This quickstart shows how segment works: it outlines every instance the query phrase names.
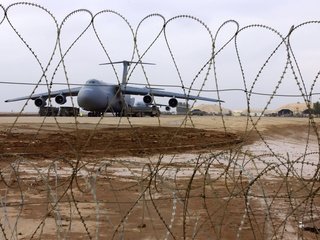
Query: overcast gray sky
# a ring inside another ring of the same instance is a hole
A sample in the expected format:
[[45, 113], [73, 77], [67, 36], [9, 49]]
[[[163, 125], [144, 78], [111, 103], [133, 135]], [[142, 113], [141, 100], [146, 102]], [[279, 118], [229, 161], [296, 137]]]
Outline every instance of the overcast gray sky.
[[[309, 20], [319, 20], [320, 2], [315, 0], [309, 1], [292, 1], [233, 0], [123, 0], [119, 1], [83, 0], [53, 1], [45, 0], [32, 2], [41, 5], [53, 14], [59, 25], [70, 12], [79, 9], [86, 9], [95, 14], [106, 9], [113, 10], [125, 17], [135, 30], [142, 19], [151, 13], [159, 13], [167, 20], [179, 15], [191, 15], [203, 21], [210, 29], [214, 37], [219, 27], [226, 21], [233, 19], [239, 23], [240, 28], [253, 24], [265, 25], [275, 29], [284, 36], [288, 33], [292, 25], [296, 26]], [[180, 18], [169, 23], [166, 30], [169, 43], [185, 85], [190, 86], [197, 73], [211, 56], [211, 47], [210, 36], [202, 24], [189, 18]], [[47, 13], [36, 8], [24, 5], [19, 5], [11, 8], [8, 13], [9, 20], [36, 54], [43, 66], [47, 64], [52, 53], [56, 37], [56, 29], [53, 21]], [[0, 81], [35, 83], [40, 79], [42, 72], [35, 58], [5, 20], [0, 26]], [[67, 75], [71, 83], [80, 84], [91, 78], [95, 78], [111, 83], [118, 83], [111, 67], [99, 66], [102, 61], [106, 63], [107, 59], [91, 27], [71, 49], [65, 58]], [[259, 27], [253, 27], [240, 32], [237, 40], [238, 48], [245, 76], [247, 87], [251, 87], [262, 66], [281, 40], [273, 31]], [[319, 48], [320, 24], [309, 24], [295, 30], [290, 39], [293, 51], [300, 68], [307, 92], [310, 91], [319, 70]], [[113, 61], [117, 61], [131, 58], [133, 47], [132, 35], [122, 19], [113, 14], [105, 14], [98, 17], [95, 22], [100, 37]], [[163, 36], [161, 36], [145, 55], [144, 60], [157, 65], [145, 67], [148, 80], [153, 84], [180, 84], [179, 77], [175, 69]], [[216, 71], [219, 89], [245, 88], [237, 58], [234, 41], [216, 56]], [[287, 54], [283, 45], [272, 57], [262, 72], [253, 88], [253, 92], [271, 93], [275, 88], [285, 67]], [[71, 16], [61, 30], [61, 44], [64, 52], [91, 20], [89, 13], [83, 11]], [[0, 111], [19, 111], [25, 102], [4, 103], [5, 99], [29, 95], [35, 86], [0, 84]], [[142, 53], [153, 40], [160, 30], [163, 23], [160, 17], [151, 17], [142, 24], [138, 34], [138, 50]], [[220, 96], [225, 102], [224, 107], [234, 109], [246, 109], [246, 97], [242, 91], [220, 92]], [[299, 86], [291, 73], [288, 69], [277, 92], [279, 94], [300, 94]], [[216, 41], [217, 50], [235, 33], [236, 25], [231, 23], [224, 26]], [[250, 105], [254, 108], [264, 108], [270, 97], [255, 95], [251, 97]], [[303, 101], [303, 98], [291, 98], [277, 97], [272, 100], [269, 108], [276, 108], [285, 103]], [[131, 76], [130, 82], [147, 83], [143, 73], [139, 67]], [[46, 75], [50, 80], [59, 60], [57, 51]], [[63, 68], [59, 67], [52, 82], [66, 82]], [[212, 68], [204, 89], [216, 89]], [[194, 83], [195, 88], [201, 87], [206, 73], [201, 73]], [[16, 1], [1, 0], [1, 4], [5, 8]], [[25, 111], [36, 111], [35, 105], [31, 101]], [[216, 93], [204, 93], [200, 96], [218, 97]], [[313, 92], [320, 92], [317, 80]], [[120, 66], [115, 69], [121, 78], [122, 71]], [[317, 101], [320, 96], [316, 95], [312, 100]], [[64, 86], [54, 86], [55, 91]], [[36, 92], [40, 92], [46, 89], [40, 87]], [[4, 16], [0, 10], [0, 19]], [[300, 78], [300, 87], [304, 88]], [[176, 91], [180, 89], [167, 89]]]

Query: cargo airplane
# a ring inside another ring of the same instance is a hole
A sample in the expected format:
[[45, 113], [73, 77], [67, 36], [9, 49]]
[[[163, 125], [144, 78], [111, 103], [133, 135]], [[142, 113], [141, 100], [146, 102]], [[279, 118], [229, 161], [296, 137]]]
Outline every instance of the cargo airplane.
[[148, 63], [124, 61], [119, 62], [105, 63], [106, 64], [112, 64], [123, 63], [123, 69], [122, 84], [109, 84], [99, 80], [93, 79], [89, 80], [81, 87], [71, 88], [54, 91], [50, 91], [43, 93], [22, 97], [9, 99], [4, 102], [11, 102], [25, 100], [29, 99], [34, 100], [34, 104], [38, 107], [44, 107], [48, 98], [54, 98], [56, 103], [60, 105], [65, 104], [67, 100], [66, 98], [70, 96], [77, 96], [78, 106], [84, 110], [89, 111], [88, 116], [99, 116], [106, 112], [111, 112], [119, 116], [121, 115], [126, 107], [134, 105], [134, 98], [131, 98], [130, 95], [138, 95], [143, 96], [143, 102], [147, 105], [157, 105], [154, 101], [154, 97], [169, 97], [168, 104], [165, 109], [175, 108], [178, 104], [178, 99], [195, 100], [200, 100], [214, 102], [223, 102], [223, 101], [215, 99], [204, 97], [189, 95], [173, 92], [164, 91], [163, 89], [144, 87], [132, 87], [127, 85], [127, 80], [128, 68], [132, 63], [145, 64], [149, 64]]

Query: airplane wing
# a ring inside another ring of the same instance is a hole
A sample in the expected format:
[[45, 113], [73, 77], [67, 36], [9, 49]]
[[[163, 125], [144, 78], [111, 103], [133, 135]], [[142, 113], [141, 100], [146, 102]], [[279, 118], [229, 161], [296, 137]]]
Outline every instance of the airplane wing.
[[29, 99], [34, 100], [38, 98], [42, 98], [46, 99], [50, 97], [51, 98], [61, 94], [67, 96], [77, 96], [79, 91], [80, 91], [81, 87], [77, 87], [75, 88], [65, 89], [54, 91], [50, 91], [50, 95], [48, 92], [37, 94], [33, 94], [33, 95], [16, 98], [5, 100], [5, 102], [11, 102], [24, 100]]
[[210, 98], [184, 94], [172, 92], [158, 90], [151, 88], [144, 88], [132, 87], [125, 85], [121, 85], [121, 89], [122, 93], [126, 94], [137, 95], [146, 95], [148, 94], [152, 96], [165, 97], [178, 98], [182, 99], [195, 100], [201, 100], [213, 102], [224, 102], [224, 101], [216, 99]]

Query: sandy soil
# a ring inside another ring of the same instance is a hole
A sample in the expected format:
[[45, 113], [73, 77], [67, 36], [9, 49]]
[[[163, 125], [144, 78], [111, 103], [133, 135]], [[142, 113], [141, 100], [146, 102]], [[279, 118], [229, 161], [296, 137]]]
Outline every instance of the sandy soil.
[[0, 117], [0, 160], [1, 177], [0, 188], [2, 209], [0, 234], [2, 239], [120, 239], [240, 239], [316, 239], [317, 220], [320, 216], [317, 210], [320, 203], [318, 195], [319, 182], [317, 176], [319, 155], [316, 126], [318, 121], [312, 125], [307, 118], [254, 118], [250, 120], [243, 117], [201, 117], [166, 116], [159, 118], [75, 118]]

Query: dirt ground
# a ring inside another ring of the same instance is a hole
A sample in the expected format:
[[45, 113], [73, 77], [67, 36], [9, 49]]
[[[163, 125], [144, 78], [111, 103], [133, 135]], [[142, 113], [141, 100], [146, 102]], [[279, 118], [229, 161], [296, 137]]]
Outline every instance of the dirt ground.
[[22, 117], [17, 119], [13, 117], [0, 117], [0, 130], [1, 152], [8, 154], [18, 154], [36, 158], [51, 158], [59, 154], [67, 158], [75, 158], [74, 152], [79, 153], [84, 157], [97, 156], [95, 157], [144, 156], [158, 154], [165, 154], [191, 152], [207, 152], [211, 150], [233, 148], [240, 144], [248, 144], [264, 136], [280, 135], [285, 136], [298, 137], [297, 132], [307, 131], [308, 120], [297, 118], [293, 119], [279, 118], [262, 118], [255, 127], [247, 118], [239, 117], [235, 118], [229, 117], [198, 117], [188, 118], [172, 116], [161, 118], [137, 118], [123, 119], [107, 117], [101, 120], [97, 118], [78, 118], [75, 122], [75, 118], [52, 118]]
[[136, 156], [142, 157], [148, 155], [193, 152], [197, 152], [215, 149], [229, 148], [237, 144], [243, 143], [241, 137], [234, 133], [229, 133], [213, 130], [204, 130], [192, 128], [158, 127], [154, 127], [140, 126], [142, 127], [122, 128], [102, 128], [94, 132], [91, 130], [83, 129], [79, 131], [67, 131], [51, 132], [41, 131], [36, 135], [19, 128], [17, 132], [8, 135], [4, 132], [0, 133], [0, 141], [4, 144], [0, 147], [4, 150], [13, 154], [22, 154], [34, 159], [48, 159], [60, 156], [69, 159], [76, 158], [76, 153], [81, 155], [84, 159], [93, 156], [96, 158], [103, 157]]
[[[186, 239], [290, 239], [299, 237], [303, 239], [317, 239], [317, 226], [314, 220], [320, 216], [317, 211], [320, 203], [318, 195], [319, 182], [312, 176], [306, 180], [294, 167], [305, 160], [283, 161], [281, 157], [255, 153], [250, 146], [257, 142], [281, 140], [297, 142], [296, 147], [302, 142], [317, 145], [317, 123], [310, 124], [308, 118], [257, 118], [249, 119], [242, 117], [201, 117], [166, 116], [159, 118], [79, 118], [75, 118], [0, 117], [0, 160], [1, 177], [0, 188], [2, 209], [0, 236], [4, 239]], [[316, 163], [305, 163], [317, 170]], [[273, 163], [266, 162], [272, 157]], [[320, 156], [315, 152], [311, 156]], [[299, 226], [300, 221], [305, 227]]]

